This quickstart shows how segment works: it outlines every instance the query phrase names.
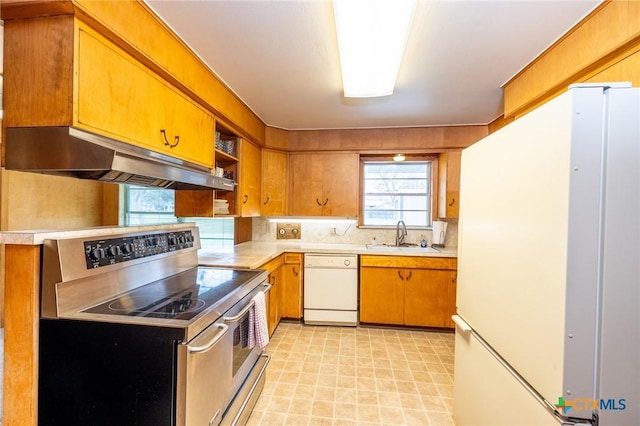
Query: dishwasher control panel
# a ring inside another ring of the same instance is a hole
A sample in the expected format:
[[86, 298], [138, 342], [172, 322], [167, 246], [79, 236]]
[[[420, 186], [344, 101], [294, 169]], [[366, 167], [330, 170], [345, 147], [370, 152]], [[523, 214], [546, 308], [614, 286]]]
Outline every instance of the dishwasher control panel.
[[305, 256], [305, 260], [304, 264], [305, 268], [318, 268], [341, 269], [358, 269], [358, 259], [357, 255], [341, 254], [315, 254], [317, 253], [310, 254], [306, 253]]

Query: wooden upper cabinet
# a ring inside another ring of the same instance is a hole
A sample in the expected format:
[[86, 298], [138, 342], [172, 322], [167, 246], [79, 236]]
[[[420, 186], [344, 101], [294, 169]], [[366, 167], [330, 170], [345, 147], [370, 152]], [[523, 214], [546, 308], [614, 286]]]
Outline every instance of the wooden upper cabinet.
[[460, 183], [461, 151], [450, 151], [440, 154], [439, 165], [439, 170], [440, 190], [438, 206], [438, 217], [457, 218], [459, 214], [459, 207], [460, 201], [459, 197]]
[[244, 217], [259, 216], [261, 212], [261, 179], [262, 175], [261, 170], [262, 165], [261, 148], [245, 140], [241, 140], [240, 145], [239, 172], [236, 205], [237, 203], [238, 214]]
[[356, 217], [358, 213], [359, 163], [358, 153], [291, 153], [290, 158], [290, 197], [290, 205], [289, 214], [296, 216], [325, 216]]
[[262, 195], [261, 212], [262, 216], [286, 215], [286, 210], [287, 189], [288, 169], [288, 154], [283, 152], [264, 149], [262, 151]]
[[213, 117], [186, 96], [91, 30], [81, 27], [78, 31], [77, 96], [77, 126], [152, 150], [212, 168], [214, 160], [214, 128]]
[[5, 22], [5, 39], [11, 39], [5, 50], [5, 63], [12, 63], [11, 67], [5, 67], [5, 126], [10, 127], [53, 126], [73, 126], [190, 162], [212, 168], [214, 160], [213, 135], [213, 117], [188, 97], [105, 38], [72, 16], [68, 15]]

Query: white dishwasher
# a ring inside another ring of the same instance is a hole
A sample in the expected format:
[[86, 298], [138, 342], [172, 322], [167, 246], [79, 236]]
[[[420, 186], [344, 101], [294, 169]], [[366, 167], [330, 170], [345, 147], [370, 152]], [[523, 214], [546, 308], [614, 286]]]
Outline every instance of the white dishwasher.
[[304, 255], [304, 323], [309, 324], [356, 326], [358, 319], [358, 256], [347, 254], [320, 254], [313, 253]]

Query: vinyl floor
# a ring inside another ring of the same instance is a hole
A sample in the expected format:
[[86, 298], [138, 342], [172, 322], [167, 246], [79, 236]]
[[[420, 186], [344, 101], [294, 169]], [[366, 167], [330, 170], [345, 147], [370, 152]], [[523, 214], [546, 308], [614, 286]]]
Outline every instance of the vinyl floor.
[[382, 328], [311, 326], [294, 323], [280, 322], [266, 350], [272, 357], [267, 370], [265, 387], [249, 420], [248, 425], [424, 425], [452, 425], [454, 333]]

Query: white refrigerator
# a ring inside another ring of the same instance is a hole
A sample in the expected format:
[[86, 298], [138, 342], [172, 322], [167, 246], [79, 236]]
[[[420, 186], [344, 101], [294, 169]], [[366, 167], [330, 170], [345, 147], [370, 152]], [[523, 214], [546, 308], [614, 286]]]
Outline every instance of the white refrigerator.
[[577, 86], [462, 151], [458, 273], [454, 386], [454, 420], [456, 425], [522, 425], [595, 424], [617, 426], [640, 425], [640, 90], [623, 82]]

